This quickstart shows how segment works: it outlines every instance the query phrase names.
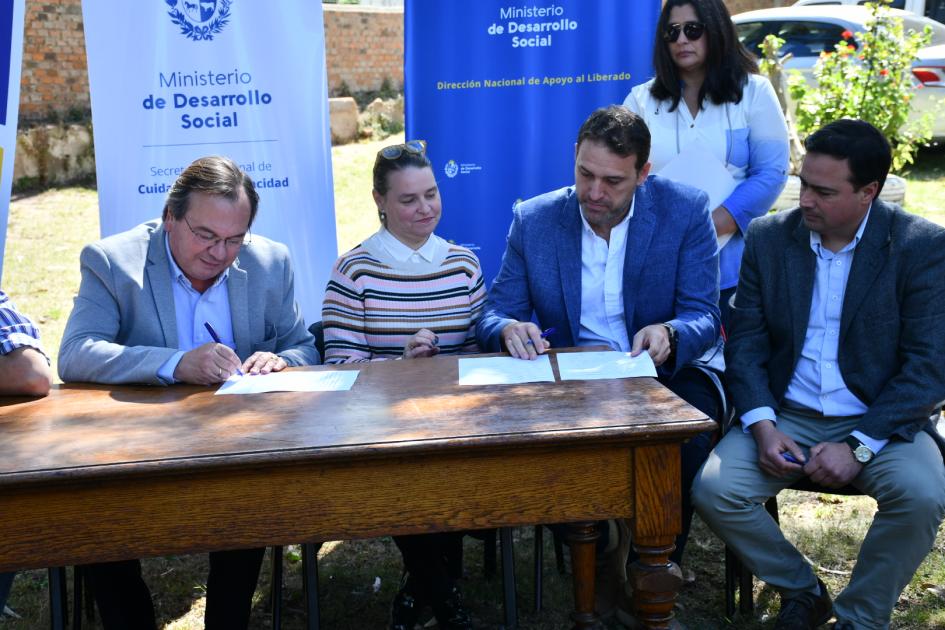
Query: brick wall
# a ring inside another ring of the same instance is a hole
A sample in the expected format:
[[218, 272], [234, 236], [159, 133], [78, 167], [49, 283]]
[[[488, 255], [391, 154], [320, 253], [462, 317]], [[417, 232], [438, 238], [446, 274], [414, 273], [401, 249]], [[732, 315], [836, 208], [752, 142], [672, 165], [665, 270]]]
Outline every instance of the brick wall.
[[403, 83], [403, 62], [404, 16], [402, 8], [362, 7], [350, 5], [324, 5], [326, 56], [329, 89], [336, 94], [343, 81], [352, 92], [378, 90], [386, 77], [394, 89], [399, 89]]
[[88, 113], [90, 105], [83, 27], [80, 0], [26, 0], [23, 59], [20, 101], [20, 119], [26, 122], [53, 118], [65, 115]]

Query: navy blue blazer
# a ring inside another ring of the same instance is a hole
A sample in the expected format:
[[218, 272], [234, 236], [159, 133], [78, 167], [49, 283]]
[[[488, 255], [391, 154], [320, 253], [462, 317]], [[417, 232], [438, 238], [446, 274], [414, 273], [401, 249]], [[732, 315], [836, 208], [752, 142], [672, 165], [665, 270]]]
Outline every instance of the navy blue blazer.
[[[709, 366], [723, 369], [720, 334], [718, 247], [706, 196], [702, 191], [652, 175], [635, 192], [634, 214], [629, 221], [623, 276], [624, 309], [628, 338], [647, 325], [668, 321], [678, 330], [678, 345], [673, 372], [705, 355], [714, 359]], [[553, 347], [574, 347], [579, 334], [581, 307], [581, 255], [582, 223], [575, 188], [567, 187], [519, 203], [514, 210], [500, 271], [490, 290], [485, 314], [477, 324], [477, 338], [481, 348], [492, 352], [501, 350], [500, 330], [513, 320], [529, 321], [534, 313], [541, 328], [555, 327], [556, 331], [549, 338]], [[661, 373], [669, 373], [668, 366], [661, 366]]]
[[[842, 305], [838, 362], [844, 381], [852, 393], [869, 407], [856, 428], [872, 438], [912, 440], [918, 431], [927, 430], [945, 452], [945, 443], [928, 418], [941, 407], [945, 391], [945, 229], [877, 199], [873, 204], [864, 233], [856, 248]], [[778, 410], [801, 353], [807, 329], [816, 268], [815, 255], [810, 246], [810, 233], [798, 208], [754, 220], [749, 227], [726, 351], [727, 365], [726, 380], [736, 408], [741, 412], [765, 406]]]

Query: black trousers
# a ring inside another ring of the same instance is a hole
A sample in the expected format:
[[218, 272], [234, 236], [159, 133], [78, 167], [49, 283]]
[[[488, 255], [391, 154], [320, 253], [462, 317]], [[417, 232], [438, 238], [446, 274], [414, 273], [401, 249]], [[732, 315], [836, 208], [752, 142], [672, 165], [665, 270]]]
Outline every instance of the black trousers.
[[[210, 570], [207, 582], [205, 625], [206, 630], [239, 630], [248, 628], [252, 602], [265, 549], [254, 549], [211, 552], [209, 556]], [[142, 577], [140, 560], [129, 560], [88, 565], [85, 574], [94, 594], [105, 630], [156, 630], [155, 613], [149, 590]]]
[[412, 584], [421, 591], [412, 594], [427, 603], [448, 595], [457, 577], [450, 568], [457, 553], [462, 555], [462, 540], [465, 532], [448, 532], [414, 535], [394, 536], [394, 541], [402, 553], [405, 569], [412, 577]]

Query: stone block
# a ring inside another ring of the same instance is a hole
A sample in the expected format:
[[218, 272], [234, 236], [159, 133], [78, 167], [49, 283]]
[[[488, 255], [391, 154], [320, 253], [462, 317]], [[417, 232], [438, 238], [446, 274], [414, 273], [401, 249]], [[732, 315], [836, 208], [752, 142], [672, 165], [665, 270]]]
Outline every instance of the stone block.
[[352, 97], [329, 98], [330, 127], [332, 144], [344, 144], [354, 141], [358, 136], [358, 121], [359, 113], [357, 104]]

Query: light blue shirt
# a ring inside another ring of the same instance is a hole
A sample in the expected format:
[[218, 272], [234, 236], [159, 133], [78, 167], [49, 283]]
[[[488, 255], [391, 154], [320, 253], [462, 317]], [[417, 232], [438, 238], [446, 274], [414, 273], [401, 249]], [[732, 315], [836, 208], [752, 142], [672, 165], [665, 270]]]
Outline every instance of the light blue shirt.
[[167, 253], [175, 310], [179, 351], [164, 363], [158, 371], [158, 376], [166, 383], [176, 383], [173, 374], [184, 353], [209, 342], [214, 341], [204, 323], [209, 322], [219, 336], [222, 343], [235, 350], [227, 285], [228, 269], [221, 273], [212, 286], [202, 293], [196, 290], [175, 262], [165, 234], [164, 240]]
[[[868, 211], [852, 241], [839, 251], [835, 253], [823, 247], [820, 234], [812, 231], [810, 235], [810, 245], [816, 257], [816, 267], [809, 320], [802, 350], [784, 398], [798, 406], [816, 411], [826, 416], [857, 416], [865, 413], [869, 407], [847, 388], [841, 373], [838, 360], [839, 334], [843, 301], [856, 247], [861, 239], [869, 217]], [[745, 430], [759, 420], [776, 418], [771, 407], [760, 407], [743, 414], [741, 419]], [[876, 453], [887, 444], [889, 440], [877, 440], [857, 431], [852, 431], [854, 436]]]

